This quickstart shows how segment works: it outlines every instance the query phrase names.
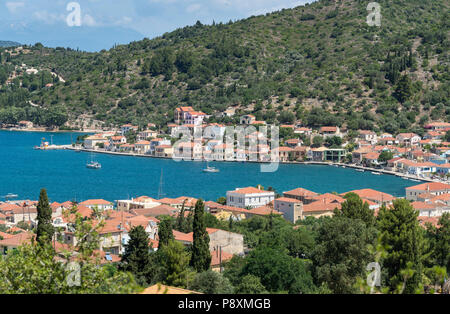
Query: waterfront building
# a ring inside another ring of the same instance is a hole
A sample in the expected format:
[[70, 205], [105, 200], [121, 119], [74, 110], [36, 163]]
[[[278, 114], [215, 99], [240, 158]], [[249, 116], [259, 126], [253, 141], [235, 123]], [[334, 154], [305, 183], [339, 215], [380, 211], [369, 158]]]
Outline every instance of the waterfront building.
[[295, 223], [300, 219], [302, 218], [303, 204], [300, 200], [292, 198], [285, 197], [281, 197], [274, 200], [274, 209], [282, 213], [284, 218], [289, 221], [293, 223]]
[[380, 205], [386, 204], [387, 205], [392, 204], [392, 202], [395, 198], [395, 197], [389, 194], [371, 189], [361, 189], [359, 190], [354, 190], [344, 193], [340, 194], [340, 196], [344, 197], [345, 195], [349, 193], [353, 193], [357, 194], [360, 198], [364, 200], [368, 200], [376, 203]]
[[427, 193], [437, 196], [444, 194], [450, 193], [450, 184], [448, 184], [437, 182], [427, 182], [429, 183], [425, 183], [410, 187], [406, 188], [406, 199], [410, 200], [417, 201], [420, 194]]
[[347, 153], [347, 151], [346, 149], [338, 148], [329, 148], [324, 151], [324, 159], [327, 161], [335, 162], [340, 163], [344, 161], [346, 157]]
[[269, 203], [275, 199], [275, 193], [272, 191], [265, 191], [258, 188], [252, 187], [248, 187], [244, 188], [238, 188], [233, 191], [227, 191], [227, 205], [236, 207], [245, 208], [253, 208], [265, 205]]
[[113, 203], [102, 199], [91, 199], [82, 202], [79, 204], [89, 208], [92, 209], [96, 208], [102, 211], [108, 210], [112, 210], [114, 206]]

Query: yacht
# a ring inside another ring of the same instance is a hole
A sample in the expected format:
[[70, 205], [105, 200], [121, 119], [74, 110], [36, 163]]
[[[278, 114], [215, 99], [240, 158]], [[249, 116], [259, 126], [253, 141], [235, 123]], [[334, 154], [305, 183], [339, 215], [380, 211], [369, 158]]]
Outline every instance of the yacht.
[[101, 165], [100, 163], [93, 160], [93, 157], [91, 153], [91, 161], [86, 164], [86, 167], [90, 169], [101, 169]]
[[101, 169], [101, 165], [100, 163], [91, 161], [92, 162], [87, 163], [86, 166], [87, 168], [94, 169]]
[[209, 166], [208, 162], [207, 164], [207, 166], [204, 170], [203, 168], [203, 172], [212, 173], [216, 173], [220, 171], [220, 170], [214, 167]]

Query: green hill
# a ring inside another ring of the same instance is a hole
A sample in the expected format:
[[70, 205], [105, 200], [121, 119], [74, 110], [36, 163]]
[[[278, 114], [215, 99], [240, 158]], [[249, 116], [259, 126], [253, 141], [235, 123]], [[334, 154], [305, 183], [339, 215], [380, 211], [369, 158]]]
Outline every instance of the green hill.
[[4, 41], [0, 40], [0, 47], [11, 47], [20, 46], [21, 44], [17, 42], [9, 41]]
[[[171, 118], [174, 107], [188, 104], [209, 114], [219, 113], [234, 105], [238, 114], [248, 112], [271, 123], [289, 123], [297, 119], [312, 127], [327, 125], [346, 126], [350, 129], [370, 129], [392, 132], [415, 130], [429, 119], [450, 119], [449, 86], [449, 2], [445, 0], [424, 1], [416, 0], [380, 0], [382, 18], [381, 27], [369, 26], [366, 22], [368, 1], [347, 0], [343, 1], [322, 0], [311, 4], [225, 24], [204, 25], [200, 23], [180, 29], [151, 40], [146, 39], [97, 53], [87, 53], [62, 48], [50, 49], [38, 44], [12, 57], [2, 52], [2, 67], [0, 71], [0, 121], [7, 122], [20, 118], [41, 119], [41, 123], [50, 124], [67, 113], [71, 121], [80, 115], [112, 124], [135, 123], [143, 125], [151, 121], [163, 127]], [[14, 73], [14, 67], [23, 64], [42, 70], [36, 76], [19, 72], [11, 84], [6, 87], [6, 77]], [[232, 122], [232, 118], [214, 118], [210, 121]], [[50, 72], [58, 73], [66, 82], [59, 82]], [[41, 107], [30, 107], [28, 99]], [[54, 83], [54, 87], [44, 87], [49, 83]]]

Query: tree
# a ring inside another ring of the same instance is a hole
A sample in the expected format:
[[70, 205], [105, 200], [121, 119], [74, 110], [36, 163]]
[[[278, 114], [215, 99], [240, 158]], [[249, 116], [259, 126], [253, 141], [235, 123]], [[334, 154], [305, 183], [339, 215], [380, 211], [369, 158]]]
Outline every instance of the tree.
[[434, 228], [433, 233], [435, 240], [433, 251], [432, 255], [434, 259], [436, 264], [446, 268], [448, 274], [450, 271], [450, 213], [444, 213], [440, 218], [438, 222], [438, 228]]
[[317, 244], [312, 257], [316, 282], [317, 285], [324, 283], [335, 293], [355, 293], [356, 289], [354, 285], [358, 277], [363, 275], [367, 264], [371, 259], [371, 255], [367, 249], [368, 245], [374, 242], [376, 235], [374, 229], [367, 228], [364, 222], [358, 219], [352, 219], [340, 216], [331, 218], [327, 218], [322, 221], [317, 231], [318, 233], [316, 240]]
[[183, 287], [187, 287], [187, 282], [189, 274], [190, 273], [188, 268], [189, 264], [189, 254], [185, 250], [182, 244], [174, 240], [170, 240], [168, 244], [157, 251], [158, 255], [158, 262], [161, 267], [161, 276], [163, 279], [163, 283], [167, 285]]
[[[392, 207], [388, 210], [384, 205], [380, 210], [378, 217], [379, 229], [382, 233], [382, 242], [387, 248], [387, 255], [383, 260], [383, 267], [387, 269], [387, 281], [390, 291], [397, 291], [401, 285], [405, 284], [404, 293], [413, 293], [421, 288], [422, 278], [423, 236], [421, 228], [417, 219], [419, 213], [413, 209], [409, 201], [402, 199], [394, 200]], [[405, 278], [403, 273], [408, 269], [412, 274]]]
[[410, 99], [413, 94], [412, 82], [408, 75], [402, 75], [395, 87], [395, 91], [393, 95], [399, 102], [403, 103]]
[[52, 241], [54, 230], [52, 223], [52, 211], [49, 203], [47, 194], [46, 189], [41, 189], [39, 200], [37, 207], [37, 230], [36, 241], [40, 244], [48, 243]]
[[284, 249], [280, 248], [276, 248], [260, 246], [252, 250], [246, 259], [246, 263], [243, 268], [240, 276], [252, 275], [258, 277], [266, 289], [271, 292], [289, 292], [294, 284], [301, 286], [298, 281], [302, 281], [303, 292], [296, 288], [296, 293], [310, 293], [314, 291], [315, 287], [313, 283], [312, 277], [305, 264], [302, 260], [294, 258], [288, 255]]
[[193, 232], [193, 241], [191, 262], [191, 266], [198, 272], [207, 271], [210, 267], [211, 259], [211, 255], [209, 249], [209, 235], [206, 230], [205, 220], [204, 213], [204, 203], [200, 198], [196, 203], [194, 211]]
[[145, 230], [142, 226], [136, 226], [131, 229], [129, 233], [129, 240], [125, 247], [125, 251], [122, 257], [120, 269], [122, 270], [131, 272], [135, 277], [137, 281], [142, 285], [149, 283], [149, 274], [151, 266], [149, 240], [148, 235]]
[[341, 204], [341, 209], [336, 209], [335, 212], [336, 215], [341, 215], [348, 218], [355, 219], [359, 219], [363, 221], [367, 226], [374, 226], [375, 220], [374, 211], [369, 208], [369, 203], [365, 202], [355, 193], [348, 193], [343, 197], [347, 200]]
[[444, 139], [446, 142], [450, 142], [450, 131], [447, 131], [444, 137]]
[[378, 161], [381, 163], [385, 163], [393, 158], [393, 153], [389, 151], [385, 151], [385, 150], [381, 152], [378, 158]]
[[162, 218], [159, 223], [158, 236], [159, 243], [158, 244], [158, 249], [160, 249], [167, 245], [168, 245], [169, 241], [174, 239], [172, 225], [172, 221], [167, 218]]
[[313, 139], [313, 144], [312, 146], [317, 148], [318, 147], [322, 146], [323, 142], [323, 137], [319, 136], [315, 136]]
[[235, 292], [237, 294], [262, 294], [267, 293], [267, 291], [263, 285], [261, 283], [260, 278], [257, 277], [253, 275], [247, 275], [242, 278], [242, 279], [239, 285], [236, 287]]
[[210, 270], [208, 270], [203, 272], [196, 274], [193, 281], [189, 284], [189, 289], [207, 294], [232, 294], [234, 289], [229, 280], [220, 273]]

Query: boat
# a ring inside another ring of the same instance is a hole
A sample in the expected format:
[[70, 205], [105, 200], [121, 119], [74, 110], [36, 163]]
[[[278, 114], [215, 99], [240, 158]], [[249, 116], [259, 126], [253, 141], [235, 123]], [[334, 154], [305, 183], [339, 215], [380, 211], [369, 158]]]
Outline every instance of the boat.
[[101, 169], [101, 164], [97, 162], [90, 162], [86, 164], [86, 167], [92, 169]]
[[371, 172], [372, 174], [377, 175], [381, 175], [381, 173], [377, 172]]
[[91, 161], [86, 164], [86, 167], [90, 169], [101, 169], [101, 165], [100, 163], [93, 160], [92, 153], [91, 155]]
[[18, 196], [17, 194], [9, 193], [6, 195], [2, 197], [5, 198], [6, 201], [10, 200], [8, 199], [13, 199], [18, 197]]
[[361, 172], [365, 172], [365, 170], [363, 169], [356, 169], [356, 171]]
[[204, 170], [203, 168], [203, 172], [212, 173], [216, 173], [220, 171], [220, 170], [214, 167], [209, 166], [208, 162], [207, 164], [207, 166]]

